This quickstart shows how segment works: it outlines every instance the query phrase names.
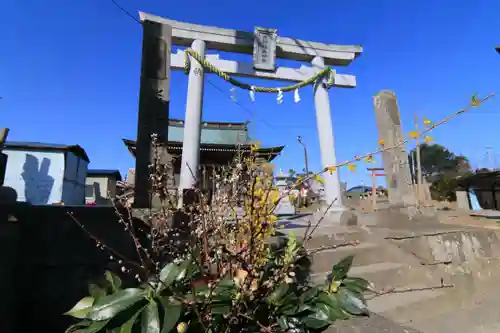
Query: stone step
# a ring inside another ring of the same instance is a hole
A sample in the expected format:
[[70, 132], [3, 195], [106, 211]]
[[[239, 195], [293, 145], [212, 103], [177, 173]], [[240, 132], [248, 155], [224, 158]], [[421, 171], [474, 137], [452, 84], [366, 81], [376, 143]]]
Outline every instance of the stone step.
[[[376, 297], [367, 301], [368, 307], [373, 312], [386, 316], [388, 312], [398, 309], [404, 309], [411, 305], [440, 297], [444, 294], [443, 290], [437, 289], [439, 290], [425, 290], [400, 293], [388, 294]], [[407, 286], [407, 288], [422, 288], [426, 286], [414, 285], [412, 286]], [[393, 319], [391, 315], [387, 317]]]
[[386, 318], [375, 313], [371, 313], [370, 316], [360, 316], [345, 320], [336, 320], [329, 328], [324, 331], [324, 333], [420, 333], [418, 331], [408, 327], [401, 326]]
[[[416, 284], [421, 284], [427, 287], [435, 286], [440, 284], [440, 277], [436, 275], [434, 276], [424, 269], [420, 267], [415, 267], [405, 264], [393, 262], [384, 262], [361, 266], [353, 266], [348, 274], [353, 277], [361, 277], [371, 282], [376, 290], [384, 290], [388, 288], [405, 288], [409, 285]], [[325, 272], [323, 273], [313, 274], [312, 277], [313, 281], [317, 283], [323, 283], [331, 272]]]
[[499, 309], [500, 305], [500, 293], [496, 292], [496, 297], [491, 297], [486, 300], [472, 300], [467, 304], [453, 311], [421, 320], [412, 320], [409, 324], [425, 333], [431, 333], [435, 332], [444, 333], [467, 332], [496, 333], [500, 331]]
[[[446, 321], [453, 316], [458, 316], [458, 312], [465, 310], [464, 314], [471, 310], [471, 314], [478, 307], [485, 309], [491, 307], [487, 304], [495, 304], [496, 308], [500, 307], [500, 293], [497, 288], [498, 282], [498, 275], [496, 274], [488, 278], [478, 278], [475, 273], [463, 275], [463, 281], [455, 280], [456, 284], [453, 288], [439, 289], [434, 290], [442, 293], [438, 297], [414, 303], [404, 307], [397, 307], [385, 311], [383, 315], [393, 320], [403, 324], [407, 324], [418, 329], [427, 328], [422, 331], [429, 332], [440, 332], [440, 325], [447, 327]], [[429, 327], [435, 327], [436, 331], [429, 330]], [[473, 332], [483, 332], [472, 330], [467, 330]], [[454, 332], [449, 330], [444, 332]], [[497, 311], [497, 317], [500, 312]]]
[[[332, 230], [332, 228], [318, 228], [313, 237], [305, 243], [305, 248], [309, 250], [336, 245], [352, 241], [363, 241], [369, 238], [365, 230], [361, 230], [348, 228], [344, 228]], [[275, 236], [271, 238], [270, 242], [277, 243], [284, 243], [292, 232], [295, 236], [298, 242], [304, 243], [304, 233], [306, 232], [305, 228], [290, 228], [292, 229], [279, 230]]]
[[390, 254], [386, 251], [385, 247], [374, 243], [363, 242], [358, 245], [354, 246], [341, 247], [334, 249], [323, 250], [313, 254], [312, 259], [311, 272], [312, 274], [328, 272], [331, 271], [332, 266], [347, 256], [352, 254], [354, 257], [353, 266], [361, 266], [384, 262], [390, 260]]
[[292, 225], [296, 227], [288, 227], [279, 231], [284, 237], [293, 232], [297, 239], [302, 239], [306, 231], [313, 232], [312, 239], [308, 242], [314, 245], [319, 244], [330, 245], [329, 241], [346, 240], [365, 240], [370, 235], [371, 231], [367, 228], [356, 226], [319, 226], [313, 231], [313, 226], [307, 231], [307, 223], [304, 221], [297, 221], [293, 220], [287, 225]]

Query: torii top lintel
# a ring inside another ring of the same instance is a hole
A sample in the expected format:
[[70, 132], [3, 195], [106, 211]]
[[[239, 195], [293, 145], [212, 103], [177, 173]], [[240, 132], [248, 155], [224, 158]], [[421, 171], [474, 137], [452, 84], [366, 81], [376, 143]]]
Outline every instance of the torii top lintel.
[[[205, 41], [208, 49], [231, 52], [253, 54], [253, 33], [249, 32], [200, 25], [176, 21], [157, 16], [139, 11], [140, 22], [148, 21], [171, 25], [172, 29], [172, 45], [190, 46], [194, 40], [201, 40]], [[324, 59], [325, 65], [334, 66], [346, 66], [362, 53], [362, 47], [354, 45], [340, 45], [326, 44], [315, 42], [298, 40], [293, 38], [279, 37], [277, 45], [276, 54], [278, 58], [310, 62], [315, 56], [319, 56]]]

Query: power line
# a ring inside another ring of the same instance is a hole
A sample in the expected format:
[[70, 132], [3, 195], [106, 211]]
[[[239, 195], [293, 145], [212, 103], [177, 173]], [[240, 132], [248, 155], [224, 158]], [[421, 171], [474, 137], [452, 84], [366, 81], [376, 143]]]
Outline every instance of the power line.
[[120, 11], [126, 15], [131, 18], [136, 22], [142, 25], [142, 23], [132, 14], [119, 4], [114, 0], [110, 0]]
[[[296, 126], [278, 126], [272, 125], [266, 121], [255, 116], [255, 114], [241, 103], [239, 101], [233, 100], [239, 107], [251, 117], [256, 119], [264, 124], [269, 128], [273, 130], [278, 130], [278, 128], [294, 127]], [[118, 3], [114, 0], [110, 0], [119, 10], [137, 23], [142, 25], [142, 22], [136, 18], [133, 14]], [[226, 95], [225, 91], [210, 80], [209, 78], [205, 77], [208, 83], [213, 86], [216, 90], [225, 95]], [[231, 99], [230, 95], [227, 97]]]

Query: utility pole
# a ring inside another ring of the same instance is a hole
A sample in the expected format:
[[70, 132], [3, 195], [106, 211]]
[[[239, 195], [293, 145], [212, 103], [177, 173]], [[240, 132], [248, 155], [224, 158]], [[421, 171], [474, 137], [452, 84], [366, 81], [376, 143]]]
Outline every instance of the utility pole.
[[304, 153], [304, 158], [305, 168], [306, 178], [309, 174], [308, 161], [308, 157], [307, 150], [306, 146], [301, 136], [299, 136], [298, 135], [297, 140], [303, 147]]
[[488, 162], [488, 170], [489, 168], [492, 172], [494, 169], [493, 160], [491, 150], [492, 150], [492, 146], [484, 146], [485, 150], [486, 150], [486, 154]]

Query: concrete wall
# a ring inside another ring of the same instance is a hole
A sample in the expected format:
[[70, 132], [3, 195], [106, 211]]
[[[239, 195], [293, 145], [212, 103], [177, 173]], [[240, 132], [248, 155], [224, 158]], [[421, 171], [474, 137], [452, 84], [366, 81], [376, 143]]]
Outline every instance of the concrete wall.
[[69, 152], [66, 159], [64, 152], [56, 152], [17, 150], [4, 149], [3, 152], [8, 155], [5, 180], [4, 186], [13, 188], [17, 193], [17, 197], [18, 201], [39, 205], [50, 204], [62, 202], [69, 205], [73, 205], [82, 204], [84, 199], [84, 179], [82, 182], [82, 174], [87, 172], [87, 162], [82, 160]]
[[39, 332], [62, 333], [73, 320], [61, 314], [70, 309], [80, 298], [87, 295], [88, 282], [98, 282], [106, 269], [118, 270], [117, 264], [110, 261], [108, 255], [97, 248], [95, 244], [68, 215], [69, 211], [95, 236], [132, 260], [136, 261], [133, 243], [116, 219], [113, 207], [32, 206], [22, 203], [3, 207], [0, 211], [0, 291], [2, 298], [0, 305], [0, 333]]
[[108, 202], [109, 196], [108, 192], [110, 189], [110, 184], [109, 177], [105, 176], [100, 176], [90, 177], [88, 176], [85, 181], [86, 187], [90, 187], [92, 189], [91, 193], [87, 193], [91, 190], [88, 188], [85, 194], [85, 201], [89, 203], [93, 203], [104, 204]]
[[66, 154], [66, 163], [64, 184], [63, 191], [63, 199], [62, 201], [66, 204], [77, 205], [84, 204], [85, 200], [85, 182], [87, 174], [88, 168], [88, 162], [82, 159], [71, 153]]

